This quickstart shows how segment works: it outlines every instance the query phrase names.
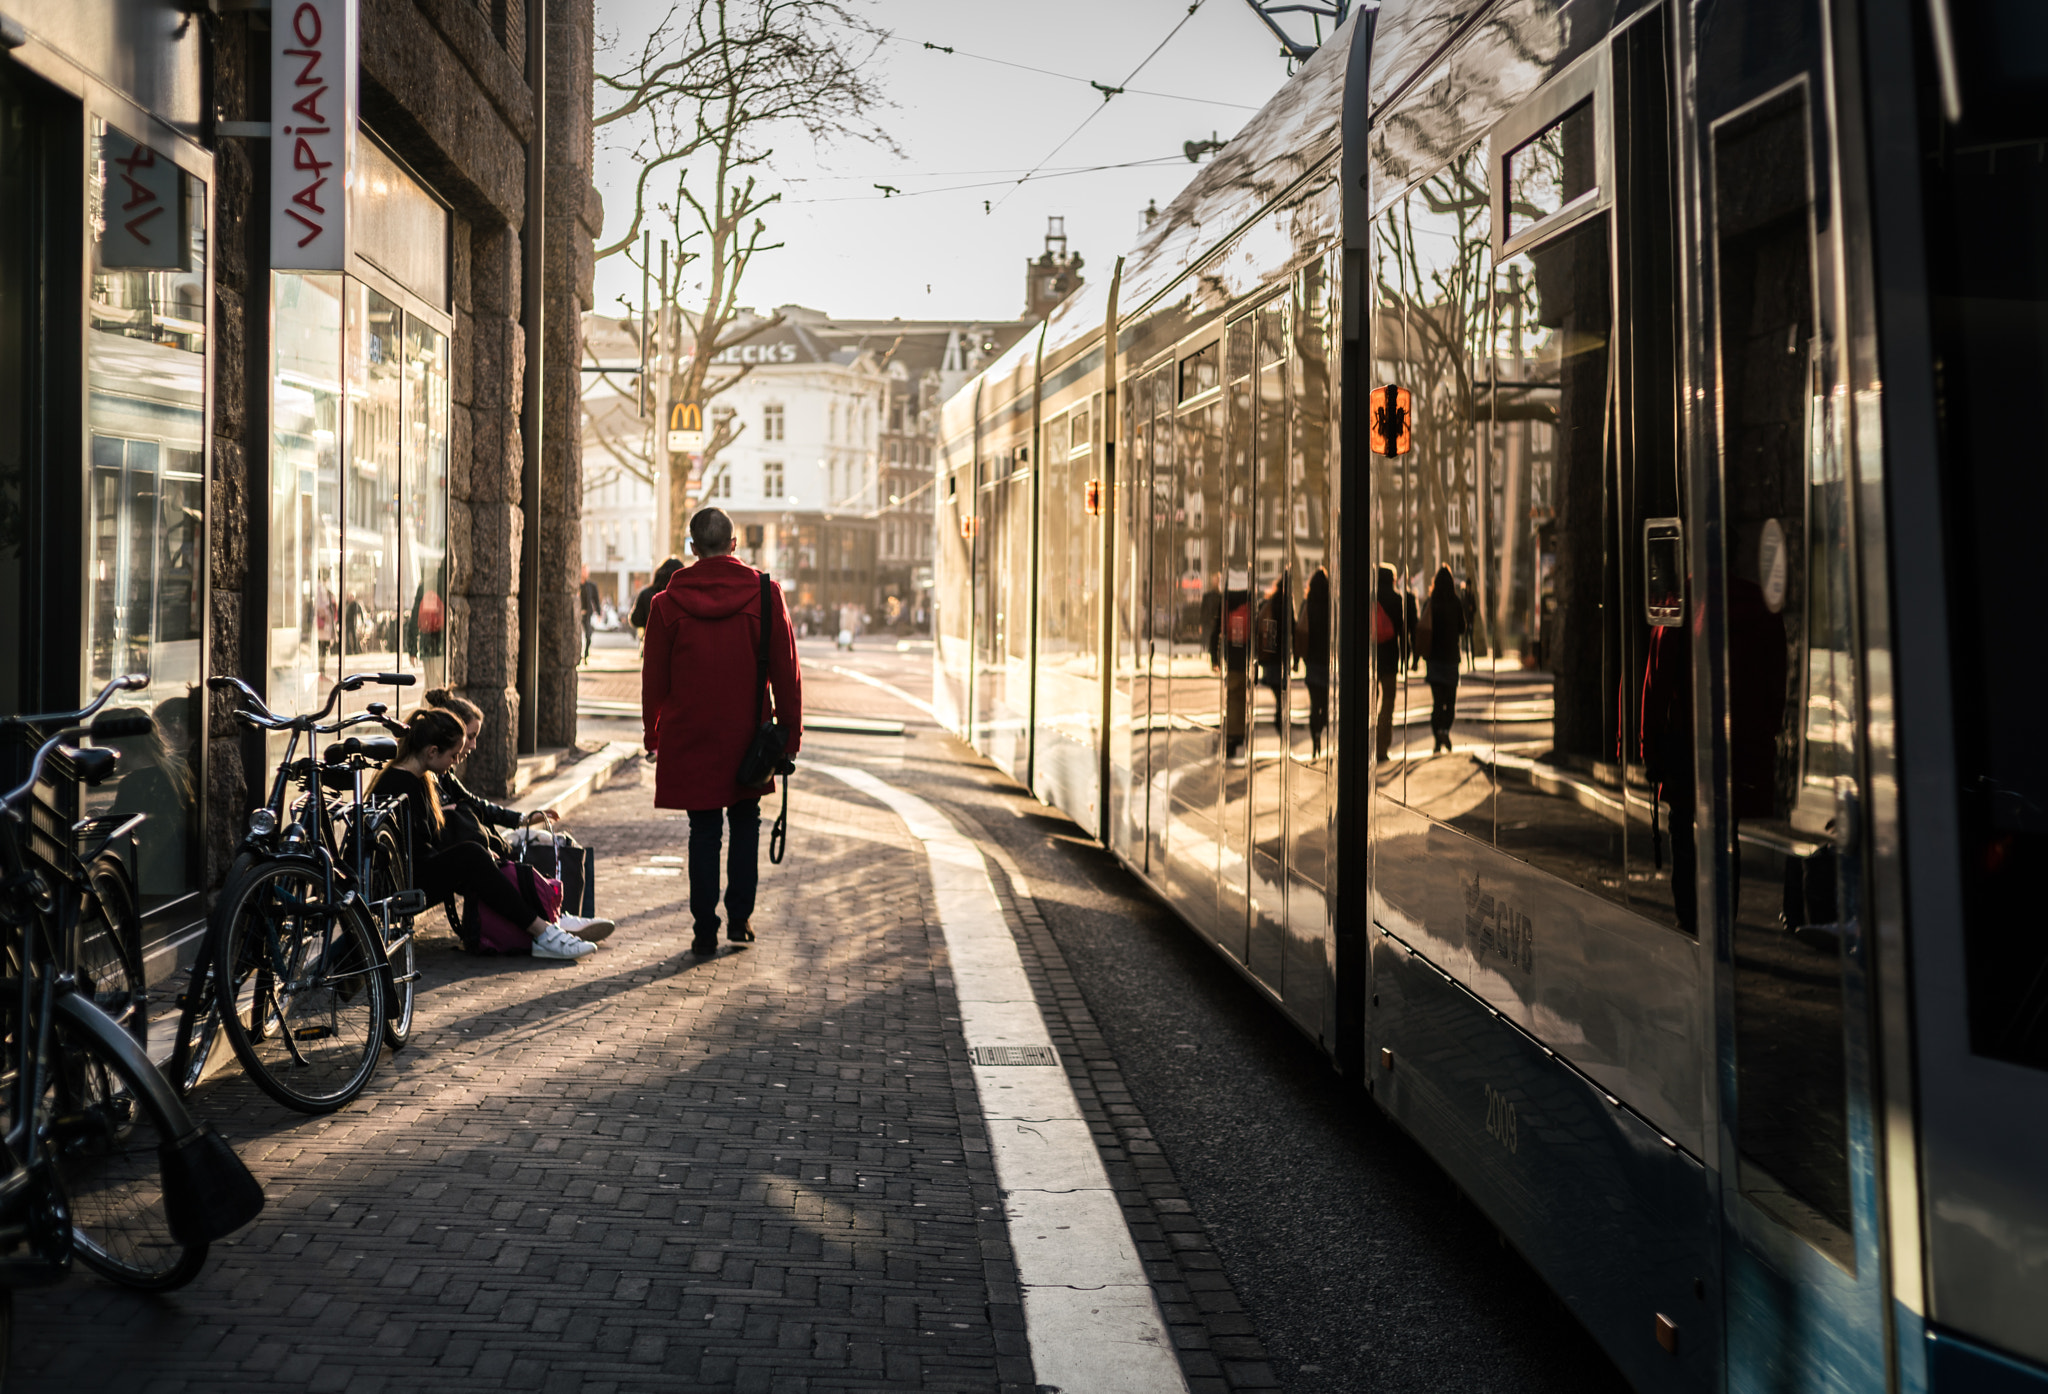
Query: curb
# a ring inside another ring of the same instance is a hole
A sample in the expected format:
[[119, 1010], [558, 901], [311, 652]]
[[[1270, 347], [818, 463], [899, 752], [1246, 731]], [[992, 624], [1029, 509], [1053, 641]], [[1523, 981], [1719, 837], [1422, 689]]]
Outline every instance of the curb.
[[522, 803], [534, 808], [553, 808], [564, 814], [588, 801], [590, 797], [604, 789], [618, 770], [640, 755], [639, 747], [634, 742], [612, 741], [573, 765], [564, 773], [529, 787], [521, 796]]

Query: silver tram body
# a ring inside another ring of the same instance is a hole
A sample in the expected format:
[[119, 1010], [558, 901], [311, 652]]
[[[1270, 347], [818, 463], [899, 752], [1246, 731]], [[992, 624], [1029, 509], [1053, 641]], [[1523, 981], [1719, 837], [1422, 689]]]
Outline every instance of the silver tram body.
[[[2023, 412], [2048, 384], [2047, 28], [2018, 0], [1390, 0], [1344, 26], [1163, 214], [1107, 281], [1085, 287], [946, 405], [939, 464], [936, 710], [983, 753], [1102, 839], [1445, 1166], [1643, 1389], [2048, 1391], [2048, 917], [2024, 891], [2048, 856], [2048, 776], [2023, 718], [2045, 666], [2019, 624], [2021, 571], [2048, 495]], [[1379, 433], [1371, 392], [1408, 389], [1407, 448]]]

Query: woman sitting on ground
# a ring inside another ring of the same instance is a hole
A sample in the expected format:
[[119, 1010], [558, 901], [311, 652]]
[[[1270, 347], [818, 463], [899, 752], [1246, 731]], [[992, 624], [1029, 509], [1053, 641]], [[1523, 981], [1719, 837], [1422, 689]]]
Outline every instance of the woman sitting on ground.
[[[498, 862], [512, 860], [512, 852], [499, 830], [560, 821], [560, 814], [551, 808], [525, 813], [484, 799], [462, 784], [453, 768], [438, 776], [439, 791], [447, 825], [443, 838], [483, 844]], [[464, 741], [455, 763], [459, 765], [475, 748], [483, 726], [483, 712], [476, 704], [446, 688], [435, 688], [423, 694], [427, 706], [448, 712], [462, 724]], [[562, 914], [557, 920], [566, 931], [594, 943], [603, 939], [616, 928], [613, 920]]]
[[571, 934], [546, 916], [542, 907], [502, 875], [498, 860], [483, 845], [446, 836], [447, 822], [436, 777], [451, 771], [464, 745], [462, 724], [448, 711], [423, 706], [410, 716], [396, 756], [377, 775], [371, 789], [383, 796], [407, 795], [404, 808], [411, 835], [414, 884], [436, 902], [454, 895], [469, 896], [523, 930], [532, 941], [532, 954], [539, 959], [575, 959], [594, 952], [597, 946]]

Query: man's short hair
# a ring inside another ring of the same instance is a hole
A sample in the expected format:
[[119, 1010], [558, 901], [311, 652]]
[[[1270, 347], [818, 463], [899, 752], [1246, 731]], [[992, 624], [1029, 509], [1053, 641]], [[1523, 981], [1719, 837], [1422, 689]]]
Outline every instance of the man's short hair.
[[689, 531], [693, 551], [699, 558], [723, 555], [731, 549], [735, 530], [728, 514], [718, 507], [705, 507], [696, 511], [689, 521]]

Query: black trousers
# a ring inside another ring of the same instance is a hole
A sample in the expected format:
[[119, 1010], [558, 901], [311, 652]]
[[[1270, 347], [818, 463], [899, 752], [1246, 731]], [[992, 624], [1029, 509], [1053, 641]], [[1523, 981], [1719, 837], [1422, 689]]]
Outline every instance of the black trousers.
[[548, 918], [538, 901], [531, 901], [502, 874], [498, 861], [483, 845], [463, 840], [436, 850], [414, 864], [415, 884], [435, 903], [456, 895], [472, 898], [523, 930], [535, 919]]
[[692, 810], [688, 813], [690, 832], [688, 860], [691, 908], [695, 924], [695, 938], [715, 937], [721, 923], [718, 913], [720, 894], [719, 854], [724, 827], [729, 822], [731, 831], [723, 904], [731, 924], [745, 926], [754, 910], [758, 881], [760, 800], [744, 799], [724, 809]]

